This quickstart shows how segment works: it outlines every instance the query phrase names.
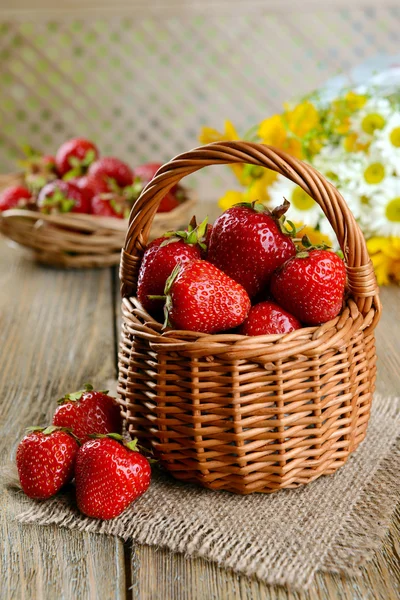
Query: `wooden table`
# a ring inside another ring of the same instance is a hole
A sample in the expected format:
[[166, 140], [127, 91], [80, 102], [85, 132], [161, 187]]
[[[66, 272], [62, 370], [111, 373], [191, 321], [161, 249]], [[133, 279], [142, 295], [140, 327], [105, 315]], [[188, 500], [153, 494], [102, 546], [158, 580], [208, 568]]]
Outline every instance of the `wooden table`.
[[[12, 520], [21, 508], [21, 500], [1, 489], [1, 599], [53, 600], [120, 599], [162, 600], [231, 599], [293, 599], [388, 600], [400, 597], [399, 538], [394, 533], [400, 526], [400, 516], [396, 521], [382, 551], [360, 576], [348, 579], [337, 576], [318, 575], [310, 593], [296, 594], [281, 588], [268, 587], [254, 580], [225, 571], [204, 560], [189, 560], [165, 550], [131, 545], [114, 538], [49, 527], [23, 526]], [[57, 398], [89, 381], [100, 387], [117, 373], [117, 319], [119, 303], [117, 271], [112, 269], [69, 272], [38, 266], [26, 258], [24, 250], [8, 247], [2, 239], [0, 243], [1, 391], [1, 414], [2, 434], [0, 441], [3, 463], [13, 458], [16, 445], [27, 425], [49, 423]], [[400, 307], [400, 289], [388, 288], [382, 291], [384, 313], [378, 332], [379, 375], [378, 391], [395, 395], [400, 390]]]

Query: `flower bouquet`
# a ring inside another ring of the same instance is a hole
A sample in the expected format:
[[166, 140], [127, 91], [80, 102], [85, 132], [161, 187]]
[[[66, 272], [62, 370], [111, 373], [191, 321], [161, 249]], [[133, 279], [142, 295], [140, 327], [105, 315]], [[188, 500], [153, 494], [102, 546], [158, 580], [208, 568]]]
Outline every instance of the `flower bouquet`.
[[[391, 85], [376, 84], [372, 79], [369, 84], [352, 89], [343, 89], [332, 94], [325, 89], [309, 95], [296, 104], [286, 104], [282, 113], [266, 118], [244, 135], [244, 139], [272, 145], [308, 162], [324, 175], [342, 194], [360, 225], [366, 239], [379, 284], [400, 283], [400, 68], [389, 72]], [[257, 200], [271, 206], [281, 204], [283, 196], [291, 203], [287, 216], [299, 227], [307, 224], [303, 231], [315, 243], [325, 243], [335, 247], [336, 241], [332, 228], [319, 207], [303, 190], [283, 176], [262, 168], [250, 165], [231, 165], [241, 189], [227, 191], [219, 201], [220, 208], [225, 209], [239, 202]], [[202, 144], [213, 141], [240, 139], [232, 123], [226, 120], [224, 133], [207, 127], [203, 128], [200, 137]]]

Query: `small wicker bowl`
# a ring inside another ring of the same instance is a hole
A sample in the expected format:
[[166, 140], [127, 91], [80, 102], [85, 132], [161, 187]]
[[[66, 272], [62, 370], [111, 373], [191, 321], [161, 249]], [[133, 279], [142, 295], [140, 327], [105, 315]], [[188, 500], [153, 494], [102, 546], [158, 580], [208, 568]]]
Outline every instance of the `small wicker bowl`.
[[[362, 234], [348, 207], [338, 191], [310, 166], [269, 146], [238, 141], [210, 144], [181, 155], [162, 167], [157, 176], [144, 190], [132, 210], [120, 267], [123, 319], [119, 363], [119, 404], [130, 433], [152, 447], [163, 465], [174, 477], [210, 488], [244, 494], [255, 492], [272, 492], [305, 484], [325, 474], [331, 474], [343, 465], [365, 436], [369, 417], [376, 372], [374, 330], [380, 315], [380, 304], [375, 276]], [[338, 317], [320, 326], [308, 327], [287, 334], [252, 337], [229, 334], [208, 335], [186, 331], [162, 330], [162, 325], [145, 312], [135, 296], [138, 269], [157, 207], [165, 193], [183, 177], [205, 166], [225, 163], [247, 163], [272, 169], [296, 183], [319, 204], [332, 225], [344, 254], [347, 272], [347, 293], [342, 312]]]
[[[38, 262], [59, 267], [74, 268], [108, 267], [119, 264], [121, 247], [125, 239], [128, 221], [119, 219], [86, 214], [71, 213], [60, 215], [45, 215], [33, 210], [19, 209], [10, 209], [0, 214], [0, 232], [8, 238], [21, 245], [33, 250], [34, 257]], [[196, 203], [194, 197], [190, 197], [171, 212], [156, 214], [151, 234], [152, 238], [158, 237], [165, 232], [187, 224], [190, 220]], [[20, 185], [24, 183], [23, 177], [18, 174], [0, 176], [0, 191], [11, 185]]]

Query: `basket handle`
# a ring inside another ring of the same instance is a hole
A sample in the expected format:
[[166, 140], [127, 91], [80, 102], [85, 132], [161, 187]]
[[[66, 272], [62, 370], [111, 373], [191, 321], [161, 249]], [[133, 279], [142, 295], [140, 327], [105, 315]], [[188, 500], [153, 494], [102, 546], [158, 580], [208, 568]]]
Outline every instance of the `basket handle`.
[[161, 167], [154, 178], [149, 182], [132, 208], [124, 248], [121, 255], [120, 273], [122, 298], [134, 295], [140, 262], [149, 234], [152, 222], [161, 201], [170, 188], [186, 176], [208, 165], [244, 163], [265, 167], [285, 176], [299, 186], [318, 203], [328, 219], [334, 230], [343, 253], [346, 265], [349, 291], [354, 298], [361, 313], [366, 314], [374, 304], [377, 314], [376, 323], [380, 312], [380, 304], [377, 285], [372, 263], [369, 257], [363, 235], [349, 208], [337, 189], [312, 167], [280, 150], [263, 144], [240, 141], [211, 143], [192, 150], [176, 157]]

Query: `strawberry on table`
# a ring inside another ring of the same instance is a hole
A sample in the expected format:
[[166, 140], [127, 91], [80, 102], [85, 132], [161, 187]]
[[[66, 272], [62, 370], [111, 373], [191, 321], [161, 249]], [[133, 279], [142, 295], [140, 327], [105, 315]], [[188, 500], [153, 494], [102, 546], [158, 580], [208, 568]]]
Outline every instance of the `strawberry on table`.
[[18, 447], [16, 457], [16, 462], [22, 489], [29, 497], [37, 499], [47, 499], [55, 494], [67, 483], [73, 478], [75, 461], [78, 448], [78, 444], [74, 437], [65, 431], [56, 427], [48, 427], [46, 428], [35, 428], [23, 438]]
[[165, 291], [166, 297], [165, 306], [166, 318], [175, 329], [187, 330], [211, 334], [234, 328], [241, 324], [248, 315], [251, 304], [247, 293], [243, 287], [212, 264], [203, 260], [197, 260], [184, 264], [178, 264], [167, 281]]
[[261, 204], [256, 202], [251, 204], [238, 204], [227, 210], [217, 218], [213, 226], [207, 258], [212, 263], [243, 286], [251, 298], [255, 296], [266, 287], [274, 270], [296, 253], [296, 248], [290, 236], [283, 231], [283, 216], [289, 206], [289, 202], [271, 211]]
[[54, 414], [53, 421], [53, 425], [69, 428], [78, 439], [83, 442], [89, 439], [92, 434], [105, 434], [113, 432], [120, 433], [122, 429], [122, 422], [119, 407], [114, 398], [107, 395], [107, 392], [95, 391], [90, 384], [86, 384], [83, 390], [73, 393], [67, 394], [59, 400], [59, 406]]
[[79, 176], [85, 172], [91, 164], [94, 161], [98, 158], [99, 154], [97, 147], [91, 142], [83, 138], [74, 138], [67, 141], [61, 145], [56, 154], [55, 160], [58, 174], [61, 176], [67, 175], [68, 172], [69, 177]]
[[303, 250], [286, 262], [273, 276], [271, 282], [271, 292], [276, 301], [284, 308], [296, 317], [303, 323], [309, 325], [315, 325], [326, 322], [336, 317], [342, 309], [346, 278], [346, 270], [343, 260], [335, 253], [326, 249], [319, 249], [306, 244], [308, 249]]
[[37, 204], [40, 211], [46, 214], [69, 213], [67, 212], [82, 213], [90, 213], [91, 208], [89, 195], [75, 184], [70, 181], [56, 180], [49, 183], [43, 187], [39, 194]]
[[87, 442], [79, 449], [76, 462], [75, 477], [78, 509], [87, 516], [102, 519], [110, 519], [117, 516], [149, 488], [151, 476], [151, 470], [149, 462], [143, 455], [136, 451], [136, 441], [128, 443], [122, 443], [122, 437], [111, 435], [111, 436], [100, 437]]
[[119, 188], [124, 188], [133, 184], [133, 171], [125, 162], [113, 157], [102, 157], [94, 162], [90, 167], [88, 173], [90, 177], [101, 180], [106, 183], [108, 187], [108, 191], [114, 191], [112, 183]]
[[166, 282], [177, 264], [184, 264], [196, 259], [201, 258], [201, 254], [205, 248], [204, 241], [207, 224], [206, 218], [198, 227], [193, 220], [186, 231], [169, 232], [164, 236], [153, 240], [146, 249], [142, 259], [138, 277], [137, 296], [143, 307], [151, 314], [161, 313], [164, 300], [148, 298], [153, 295], [163, 296]]
[[4, 211], [13, 208], [23, 208], [32, 202], [32, 194], [26, 187], [22, 186], [9, 186], [3, 190], [0, 194], [0, 211]]
[[248, 316], [239, 329], [238, 333], [243, 335], [252, 336], [271, 334], [281, 334], [288, 333], [294, 330], [301, 328], [301, 323], [294, 317], [275, 303], [268, 301], [264, 301], [252, 306]]

